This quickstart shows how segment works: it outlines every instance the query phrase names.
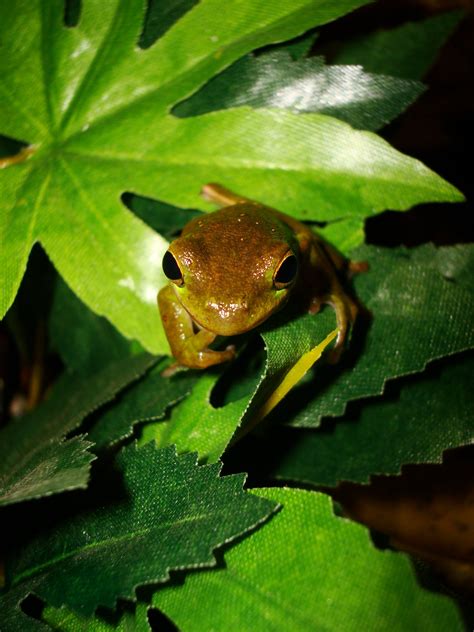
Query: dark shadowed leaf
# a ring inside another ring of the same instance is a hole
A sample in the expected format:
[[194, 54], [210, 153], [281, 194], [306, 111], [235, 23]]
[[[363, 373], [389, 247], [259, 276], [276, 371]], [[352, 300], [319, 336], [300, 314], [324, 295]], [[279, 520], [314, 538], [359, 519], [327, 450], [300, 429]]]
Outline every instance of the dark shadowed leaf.
[[89, 465], [94, 457], [84, 451], [91, 445], [78, 438], [65, 442], [63, 438], [78, 427], [87, 415], [115, 396], [120, 390], [143, 374], [157, 360], [147, 353], [109, 365], [98, 372], [85, 376], [67, 373], [57, 382], [51, 396], [35, 410], [23, 418], [10, 422], [0, 433], [0, 505], [8, 504], [55, 493], [62, 490], [86, 486], [89, 476]]
[[[433, 245], [425, 245], [412, 250], [401, 248], [392, 250], [365, 246], [352, 253], [354, 259], [367, 260], [370, 267], [369, 272], [357, 276], [354, 283], [357, 295], [372, 315], [372, 321], [365, 335], [363, 328], [354, 332], [349, 353], [334, 367], [316, 365], [313, 380], [293, 391], [285, 415], [287, 423], [296, 426], [317, 427], [323, 416], [337, 416], [343, 414], [348, 401], [382, 393], [386, 380], [423, 370], [431, 360], [471, 348], [474, 344], [474, 329], [471, 324], [474, 310], [474, 295], [461, 279], [474, 273], [474, 247], [468, 245], [436, 249]], [[458, 268], [461, 275], [459, 283], [454, 276]]]
[[274, 473], [279, 478], [303, 481], [317, 485], [334, 485], [343, 480], [366, 483], [373, 474], [398, 474], [403, 464], [431, 462], [441, 463], [444, 450], [472, 443], [474, 439], [474, 424], [472, 412], [474, 403], [472, 380], [474, 372], [474, 357], [469, 355], [461, 359], [451, 361], [441, 372], [432, 370], [426, 375], [418, 376], [405, 385], [398, 394], [364, 403], [357, 415], [349, 414], [335, 422], [327, 423], [317, 430], [287, 429], [276, 429], [273, 437], [281, 446], [281, 459]]
[[114, 491], [115, 501], [109, 499], [96, 506], [66, 518], [55, 526], [34, 536], [16, 555], [12, 554], [6, 565], [8, 585], [26, 594], [32, 591], [54, 607], [65, 605], [83, 616], [91, 616], [99, 605], [114, 607], [118, 598], [135, 600], [135, 590], [139, 585], [167, 581], [171, 569], [215, 565], [214, 549], [261, 523], [275, 510], [276, 503], [243, 491], [244, 475], [219, 477], [220, 465], [197, 466], [195, 453], [178, 457], [173, 446], [159, 451], [150, 444], [138, 450], [134, 444], [124, 449], [117, 458], [117, 474], [121, 475], [122, 494], [116, 482]]
[[454, 30], [463, 15], [459, 10], [440, 14], [429, 18], [415, 22], [409, 22], [393, 29], [376, 31], [352, 40], [344, 42], [341, 49], [331, 62], [339, 64], [360, 64], [368, 72], [383, 74], [401, 78], [422, 79], [437, 57], [439, 50]]

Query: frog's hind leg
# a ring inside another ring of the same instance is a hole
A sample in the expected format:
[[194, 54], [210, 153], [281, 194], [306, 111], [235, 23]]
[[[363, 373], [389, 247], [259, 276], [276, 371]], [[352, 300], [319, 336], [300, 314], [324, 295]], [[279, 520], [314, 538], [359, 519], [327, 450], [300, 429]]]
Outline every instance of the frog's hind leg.
[[357, 304], [346, 293], [342, 294], [338, 293], [333, 293], [323, 298], [321, 302], [330, 305], [335, 311], [338, 328], [338, 333], [335, 345], [329, 355], [329, 361], [336, 364], [340, 358], [350, 326], [354, 324], [359, 310]]
[[208, 201], [216, 203], [221, 207], [229, 206], [250, 201], [249, 199], [238, 195], [216, 183], [208, 183], [202, 187], [201, 192], [202, 197]]

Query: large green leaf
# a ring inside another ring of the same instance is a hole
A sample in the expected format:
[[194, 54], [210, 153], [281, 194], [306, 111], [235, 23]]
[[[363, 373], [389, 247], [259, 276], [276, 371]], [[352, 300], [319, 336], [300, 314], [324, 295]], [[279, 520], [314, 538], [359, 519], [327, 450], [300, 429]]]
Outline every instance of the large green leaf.
[[1, 201], [0, 226], [2, 282], [0, 311], [3, 315], [14, 300], [32, 244], [39, 240], [68, 285], [94, 311], [109, 318], [124, 336], [138, 339], [151, 352], [165, 352], [168, 348], [155, 305], [157, 290], [163, 282], [160, 262], [167, 243], [125, 208], [119, 198], [126, 190], [185, 206], [204, 206], [197, 196], [201, 185], [209, 181], [220, 181], [242, 193], [301, 216], [325, 219], [370, 215], [386, 208], [405, 209], [424, 200], [461, 200], [459, 192], [415, 160], [403, 156], [373, 134], [355, 131], [343, 123], [319, 114], [296, 115], [286, 112], [240, 108], [181, 120], [169, 114], [171, 107], [191, 94], [222, 69], [257, 47], [291, 38], [316, 25], [329, 21], [364, 3], [360, 0], [301, 0], [266, 3], [262, 0], [231, 1], [222, 13], [220, 0], [203, 0], [179, 20], [151, 48], [139, 49], [136, 45], [142, 26], [143, 0], [129, 2], [84, 0], [77, 28], [67, 28], [62, 24], [63, 4], [58, 0], [45, 3], [23, 0], [12, 7], [7, 2], [0, 5], [0, 90], [2, 97], [0, 132], [31, 144], [33, 151], [29, 158], [0, 172]]
[[89, 476], [90, 463], [94, 457], [85, 451], [91, 444], [77, 437], [64, 442], [65, 435], [76, 429], [87, 415], [111, 399], [123, 388], [144, 373], [157, 360], [146, 353], [134, 358], [111, 364], [95, 373], [82, 377], [68, 372], [56, 383], [54, 391], [48, 399], [34, 411], [22, 419], [10, 422], [0, 433], [0, 505], [8, 504], [55, 493], [68, 489], [86, 487]]
[[[163, 582], [168, 579], [170, 569], [215, 565], [214, 549], [253, 528], [267, 518], [275, 510], [276, 502], [257, 497], [242, 490], [243, 475], [219, 477], [220, 465], [197, 467], [195, 454], [178, 457], [173, 446], [159, 451], [149, 444], [139, 450], [133, 445], [125, 448], [117, 458], [117, 474], [121, 475], [121, 486], [115, 481], [115, 500], [111, 500], [109, 489], [102, 501], [62, 520], [56, 525], [33, 536], [27, 544], [6, 562], [7, 581], [17, 595], [32, 592], [55, 607], [65, 605], [83, 616], [90, 616], [99, 605], [114, 607], [118, 598], [135, 599], [135, 589], [142, 584]], [[11, 603], [7, 592], [6, 599]]]
[[364, 336], [361, 330], [354, 332], [349, 353], [334, 367], [316, 365], [312, 380], [290, 394], [287, 408], [282, 414], [287, 423], [296, 426], [317, 427], [323, 416], [337, 416], [343, 414], [348, 401], [382, 393], [387, 380], [423, 370], [430, 360], [471, 348], [474, 344], [474, 331], [471, 320], [474, 309], [474, 296], [463, 280], [463, 276], [472, 277], [474, 270], [474, 246], [468, 245], [435, 249], [431, 244], [410, 250], [402, 248], [392, 250], [365, 246], [354, 253], [355, 258], [369, 261], [370, 271], [355, 278], [356, 294], [371, 313], [373, 322]]
[[183, 585], [165, 587], [154, 594], [153, 604], [165, 612], [183, 632], [217, 630], [236, 631], [247, 630], [281, 632], [358, 631], [362, 629], [380, 632], [390, 630], [404, 632], [421, 628], [434, 631], [464, 630], [459, 614], [453, 603], [445, 597], [428, 593], [418, 585], [408, 559], [400, 554], [375, 550], [364, 527], [334, 516], [330, 499], [325, 495], [297, 490], [275, 489], [257, 490], [261, 495], [284, 504], [282, 510], [261, 530], [225, 553], [225, 563], [212, 572], [200, 572], [186, 577]]
[[376, 130], [391, 121], [408, 107], [425, 89], [420, 82], [364, 72], [360, 66], [325, 65], [323, 57], [315, 57], [294, 61], [287, 52], [277, 50], [257, 56], [249, 55], [236, 63], [208, 83], [196, 94], [173, 109], [173, 113], [179, 116], [192, 116], [222, 109], [247, 105], [257, 108], [266, 107], [282, 108], [296, 112], [318, 112], [333, 116], [361, 129]]
[[301, 481], [318, 485], [336, 485], [339, 481], [346, 480], [367, 483], [373, 474], [397, 474], [406, 463], [441, 462], [444, 450], [473, 443], [474, 436], [472, 376], [474, 372], [474, 357], [470, 355], [446, 366], [439, 375], [439, 371], [431, 371], [429, 375], [417, 377], [402, 388], [399, 394], [365, 403], [358, 414], [349, 414], [335, 423], [324, 424], [317, 430], [283, 429], [275, 431], [281, 457], [274, 473], [279, 478]]

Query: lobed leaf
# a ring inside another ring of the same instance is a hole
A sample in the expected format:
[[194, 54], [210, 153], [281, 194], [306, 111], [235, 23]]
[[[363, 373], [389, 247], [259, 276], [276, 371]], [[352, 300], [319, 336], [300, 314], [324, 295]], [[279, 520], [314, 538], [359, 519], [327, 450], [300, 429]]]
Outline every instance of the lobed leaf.
[[375, 474], [399, 474], [403, 465], [413, 463], [441, 463], [444, 450], [474, 443], [474, 424], [472, 418], [472, 376], [474, 369], [474, 358], [471, 354], [450, 363], [440, 372], [431, 371], [418, 377], [402, 387], [398, 396], [385, 397], [364, 403], [358, 414], [349, 414], [333, 423], [324, 424], [317, 430], [288, 429], [276, 430], [273, 437], [281, 447], [279, 462], [273, 473], [279, 478], [319, 485], [333, 486], [344, 480], [365, 483]]
[[139, 450], [133, 445], [123, 449], [117, 459], [117, 472], [121, 477], [121, 487], [115, 486], [115, 501], [110, 499], [110, 490], [107, 502], [84, 509], [80, 513], [66, 517], [56, 525], [33, 536], [23, 548], [7, 560], [6, 570], [9, 587], [26, 595], [31, 591], [56, 608], [65, 605], [82, 616], [91, 616], [99, 605], [113, 608], [118, 598], [134, 600], [136, 588], [140, 585], [167, 581], [171, 569], [215, 565], [214, 549], [257, 526], [274, 511], [276, 503], [242, 491], [243, 476], [235, 475], [219, 478], [220, 465], [196, 466], [196, 455], [177, 456], [173, 446], [159, 451], [149, 444]]
[[84, 374], [89, 374], [98, 370], [110, 363], [117, 362], [139, 350], [139, 346], [124, 339], [108, 321], [90, 311], [73, 293], [64, 282], [58, 279], [54, 293], [49, 322], [49, 337], [52, 347], [58, 352], [68, 369]]
[[448, 598], [430, 593], [418, 585], [408, 559], [397, 552], [375, 550], [364, 527], [334, 516], [330, 499], [324, 495], [300, 490], [274, 489], [258, 489], [259, 494], [281, 503], [283, 508], [266, 527], [225, 553], [225, 563], [211, 572], [200, 572], [187, 576], [183, 585], [170, 585], [157, 591], [153, 598], [153, 605], [164, 611], [183, 632], [216, 630], [297, 631], [317, 630], [352, 631], [360, 630], [362, 620], [366, 629], [375, 631], [416, 629], [421, 624], [431, 630], [463, 630], [463, 625], [454, 605]]
[[299, 0], [289, 3], [279, 0], [270, 6], [262, 0], [229, 3], [223, 16], [219, 0], [204, 0], [192, 8], [146, 51], [137, 47], [144, 14], [143, 0], [103, 2], [84, 0], [77, 26], [67, 29], [62, 23], [62, 1], [44, 3], [21, 0], [14, 12], [5, 4], [0, 7], [0, 90], [3, 106], [0, 115], [0, 132], [30, 145], [24, 161], [0, 171], [1, 204], [0, 226], [2, 282], [0, 312], [3, 316], [15, 297], [33, 244], [39, 241], [68, 285], [86, 305], [112, 322], [126, 338], [134, 338], [153, 353], [168, 353], [168, 346], [156, 309], [156, 292], [164, 282], [160, 264], [167, 243], [124, 207], [120, 198], [125, 190], [179, 205], [205, 207], [197, 195], [203, 183], [217, 180], [242, 193], [303, 217], [327, 220], [370, 215], [386, 208], [405, 209], [418, 202], [462, 199], [458, 191], [418, 162], [398, 153], [382, 140], [324, 116], [242, 108], [180, 120], [168, 113], [173, 105], [192, 94], [214, 75], [255, 48], [300, 35], [310, 28], [329, 21], [364, 3], [360, 0]]

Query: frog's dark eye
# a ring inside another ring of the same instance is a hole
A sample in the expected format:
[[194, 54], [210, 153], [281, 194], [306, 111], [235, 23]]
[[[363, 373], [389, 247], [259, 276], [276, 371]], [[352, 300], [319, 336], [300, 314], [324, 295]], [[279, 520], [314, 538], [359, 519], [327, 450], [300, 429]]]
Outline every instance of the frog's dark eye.
[[179, 286], [183, 285], [184, 283], [183, 275], [175, 258], [171, 252], [167, 251], [164, 256], [162, 261], [162, 265], [163, 271], [167, 278]]
[[298, 269], [298, 265], [297, 258], [290, 252], [281, 262], [275, 272], [273, 278], [273, 282], [276, 289], [282, 289], [290, 285], [296, 277]]

